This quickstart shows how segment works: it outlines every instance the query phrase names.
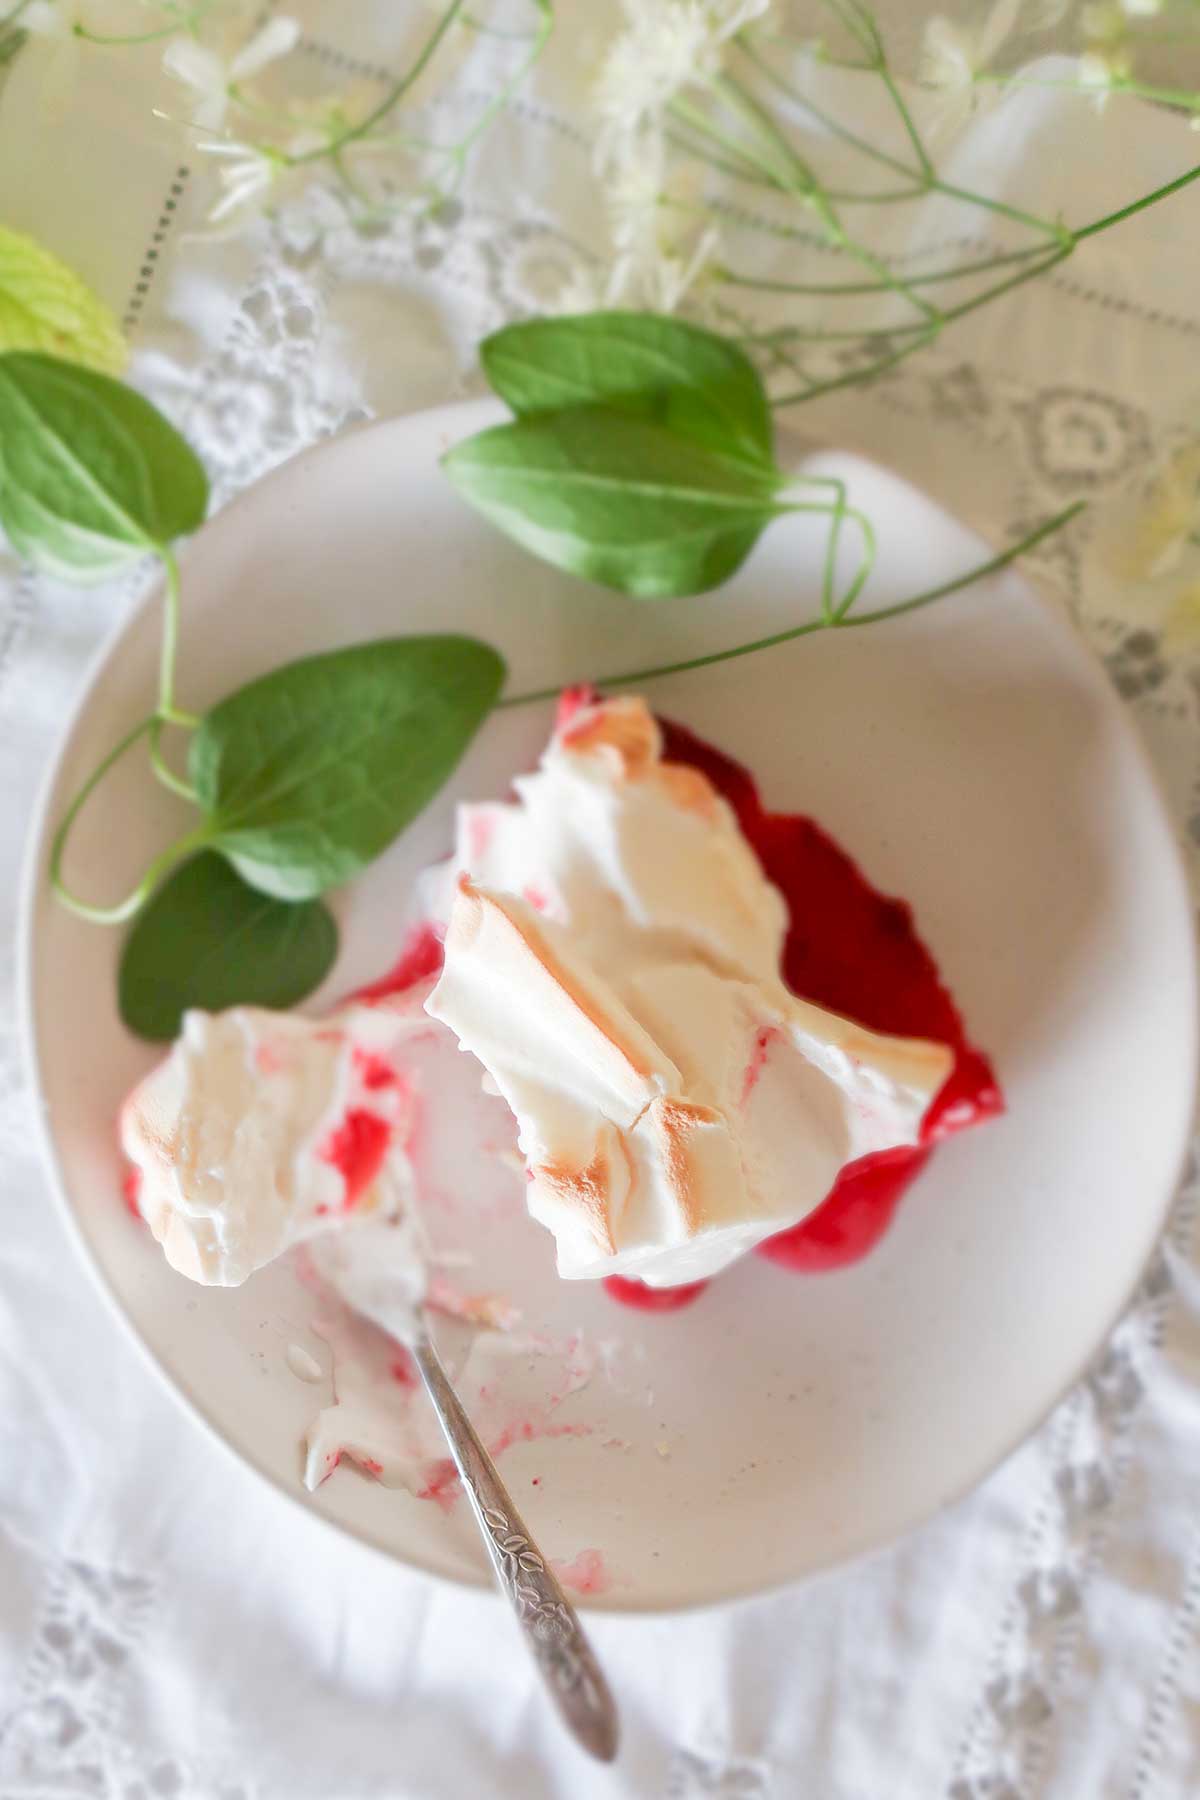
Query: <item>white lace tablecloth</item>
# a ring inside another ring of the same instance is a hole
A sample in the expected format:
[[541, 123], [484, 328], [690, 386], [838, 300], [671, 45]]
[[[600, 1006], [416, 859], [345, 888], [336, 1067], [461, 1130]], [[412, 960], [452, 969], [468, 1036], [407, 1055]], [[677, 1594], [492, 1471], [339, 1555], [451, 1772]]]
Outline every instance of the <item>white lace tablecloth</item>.
[[[395, 1568], [301, 1515], [200, 1437], [113, 1323], [71, 1252], [30, 1145], [29, 1103], [6, 1005], [0, 1069], [0, 1800], [344, 1800], [660, 1796], [686, 1800], [1184, 1800], [1200, 1791], [1200, 1505], [1200, 1277], [1192, 1258], [1193, 1174], [1133, 1306], [1087, 1377], [1036, 1437], [967, 1500], [887, 1552], [796, 1591], [675, 1620], [597, 1618], [594, 1635], [618, 1686], [627, 1738], [615, 1772], [588, 1766], [560, 1735], [497, 1604]], [[576, 0], [536, 81], [489, 140], [460, 205], [362, 237], [334, 199], [315, 192], [230, 242], [189, 238], [210, 199], [198, 161], [132, 97], [155, 51], [88, 65], [49, 131], [42, 48], [21, 53], [0, 96], [0, 222], [33, 231], [75, 264], [123, 315], [134, 347], [132, 375], [183, 426], [210, 465], [217, 503], [298, 448], [363, 416], [414, 408], [470, 389], [477, 338], [585, 276], [604, 245], [580, 97], [608, 8]], [[1200, 842], [1200, 656], [1163, 637], [1172, 580], [1123, 587], [1104, 541], [1130, 487], [1200, 433], [1196, 198], [1189, 194], [1092, 243], [1052, 278], [973, 319], [871, 391], [832, 398], [808, 425], [892, 463], [998, 540], [1078, 496], [1099, 504], [1034, 559], [1034, 573], [1064, 595], [1147, 734], [1188, 844]], [[1080, 129], [1079, 101], [1025, 90], [971, 129], [956, 152], [958, 167], [1081, 220], [1181, 172], [1200, 143], [1164, 114], [1115, 108]], [[9, 913], [32, 796], [91, 653], [129, 594], [66, 590], [33, 579], [0, 551], [0, 903]], [[311, 8], [303, 53], [318, 73], [390, 55], [368, 8]], [[461, 66], [447, 107], [488, 94], [494, 50], [484, 43]], [[959, 246], [961, 220], [923, 225]]]

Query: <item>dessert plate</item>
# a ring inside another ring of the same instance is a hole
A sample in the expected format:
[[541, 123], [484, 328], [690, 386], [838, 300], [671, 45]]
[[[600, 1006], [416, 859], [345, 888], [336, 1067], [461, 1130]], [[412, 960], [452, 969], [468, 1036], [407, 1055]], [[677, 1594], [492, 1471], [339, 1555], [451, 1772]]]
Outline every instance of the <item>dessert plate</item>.
[[[1028, 1433], [1081, 1371], [1122, 1310], [1162, 1224], [1186, 1145], [1197, 1065], [1191, 910], [1176, 846], [1143, 752], [1105, 677], [1064, 621], [1009, 571], [922, 612], [865, 630], [830, 633], [644, 688], [654, 705], [751, 765], [769, 807], [813, 813], [883, 890], [903, 896], [1007, 1093], [1008, 1115], [943, 1144], [870, 1258], [841, 1272], [802, 1276], [749, 1256], [685, 1311], [656, 1315], [621, 1308], [598, 1285], [557, 1281], [550, 1238], [524, 1216], [518, 1178], [500, 1162], [456, 1174], [445, 1198], [472, 1266], [468, 1285], [500, 1290], [521, 1309], [528, 1338], [571, 1347], [565, 1362], [521, 1349], [503, 1368], [501, 1401], [510, 1411], [502, 1469], [539, 1538], [602, 1607], [669, 1608], [768, 1588], [883, 1543], [966, 1490]], [[218, 515], [186, 551], [181, 701], [196, 710], [283, 659], [385, 634], [454, 628], [488, 638], [506, 654], [515, 691], [671, 661], [779, 630], [814, 608], [823, 542], [818, 522], [801, 518], [773, 525], [734, 582], [704, 599], [639, 604], [559, 576], [504, 541], [463, 506], [436, 467], [440, 451], [497, 416], [488, 401], [365, 427], [288, 463]], [[185, 1406], [284, 1494], [398, 1559], [450, 1578], [486, 1579], [464, 1509], [385, 1486], [344, 1465], [310, 1496], [302, 1486], [300, 1442], [316, 1408], [331, 1401], [319, 1298], [279, 1264], [231, 1292], [187, 1286], [123, 1205], [114, 1122], [120, 1099], [157, 1054], [124, 1032], [113, 1005], [119, 935], [84, 925], [51, 902], [43, 877], [50, 829], [82, 777], [152, 700], [158, 616], [147, 602], [105, 650], [48, 781], [30, 847], [22, 950], [27, 1041], [55, 1187], [98, 1279]], [[448, 850], [455, 799], [500, 795], [546, 740], [550, 707], [496, 715], [430, 811], [337, 904], [345, 942], [317, 1008], [381, 972], [396, 958], [406, 889], [417, 869]], [[987, 555], [979, 541], [892, 474], [841, 454], [811, 465], [846, 477], [881, 544], [868, 604], [882, 605], [951, 577]], [[100, 899], [122, 892], [177, 829], [179, 806], [128, 759], [94, 798], [72, 843], [74, 885]]]

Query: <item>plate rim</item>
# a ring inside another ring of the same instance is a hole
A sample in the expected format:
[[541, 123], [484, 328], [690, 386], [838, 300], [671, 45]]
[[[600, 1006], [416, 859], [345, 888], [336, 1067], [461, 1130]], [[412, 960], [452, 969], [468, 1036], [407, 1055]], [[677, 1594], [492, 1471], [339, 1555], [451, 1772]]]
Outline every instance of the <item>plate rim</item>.
[[[1050, 630], [1073, 650], [1077, 665], [1114, 719], [1142, 777], [1144, 794], [1162, 832], [1176, 901], [1193, 927], [1184, 934], [1188, 966], [1179, 972], [1192, 998], [1184, 1090], [1194, 1096], [1178, 1126], [1180, 1140], [1163, 1193], [1147, 1214], [1147, 1236], [1117, 1303], [1068, 1375], [997, 1448], [988, 1447], [935, 1506], [913, 1507], [881, 1537], [867, 1532], [838, 1552], [781, 1581], [726, 1582], [700, 1596], [641, 1602], [635, 1594], [574, 1596], [577, 1609], [598, 1615], [667, 1618], [795, 1588], [844, 1569], [872, 1554], [885, 1552], [962, 1501], [1036, 1433], [1080, 1381], [1129, 1308], [1169, 1216], [1189, 1156], [1200, 1073], [1200, 974], [1191, 888], [1180, 840], [1161, 779], [1135, 721], [1111, 684], [1095, 651], [1063, 611], [1022, 570], [1011, 565], [1002, 573], [1021, 582]], [[35, 1020], [34, 974], [37, 906], [51, 831], [50, 805], [77, 729], [124, 638], [158, 601], [162, 580], [155, 575], [99, 642], [37, 786], [18, 876], [16, 1013], [22, 1070], [31, 1089], [39, 1156], [54, 1202], [77, 1258], [105, 1305], [173, 1401], [229, 1458], [319, 1527], [332, 1530], [389, 1564], [460, 1590], [485, 1593], [494, 1586], [484, 1561], [471, 1574], [432, 1566], [416, 1553], [385, 1548], [362, 1527], [318, 1510], [309, 1497], [240, 1451], [165, 1363], [117, 1294], [100, 1257], [89, 1241], [73, 1203], [52, 1130], [42, 1077], [42, 1051]], [[251, 507], [261, 486], [293, 477], [298, 468], [337, 454], [347, 441], [412, 426], [458, 438], [470, 424], [504, 416], [498, 400], [484, 395], [353, 424], [273, 466], [211, 514], [189, 541], [188, 549], [216, 522]], [[988, 540], [937, 498], [888, 465], [853, 450], [848, 452], [924, 502], [994, 555]]]

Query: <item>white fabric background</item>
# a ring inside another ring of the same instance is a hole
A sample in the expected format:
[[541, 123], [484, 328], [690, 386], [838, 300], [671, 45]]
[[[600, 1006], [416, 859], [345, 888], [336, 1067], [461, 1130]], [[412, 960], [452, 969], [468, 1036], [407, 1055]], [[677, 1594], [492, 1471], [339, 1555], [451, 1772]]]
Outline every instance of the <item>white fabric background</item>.
[[[0, 1800], [450, 1800], [466, 1794], [693, 1800], [1182, 1800], [1200, 1790], [1200, 1525], [1194, 1476], [1200, 1442], [1200, 1275], [1191, 1258], [1192, 1174], [1136, 1302], [1089, 1375], [1041, 1432], [969, 1499], [886, 1553], [788, 1594], [674, 1620], [595, 1621], [625, 1716], [625, 1752], [614, 1772], [590, 1767], [561, 1737], [496, 1603], [410, 1576], [286, 1507], [184, 1419], [110, 1317], [71, 1254], [29, 1144], [29, 1108], [6, 1004], [0, 1068]], [[570, 6], [537, 81], [489, 141], [460, 209], [361, 239], [332, 200], [315, 193], [231, 243], [188, 240], [210, 197], [187, 144], [149, 115], [155, 52], [88, 60], [49, 129], [44, 53], [23, 52], [0, 96], [0, 221], [32, 230], [77, 265], [128, 321], [134, 376], [185, 429], [209, 462], [218, 503], [285, 455], [360, 416], [414, 408], [472, 387], [472, 344], [501, 320], [539, 305], [603, 248], [580, 96], [610, 11]], [[1190, 194], [1090, 245], [1056, 277], [971, 321], [874, 390], [828, 401], [806, 427], [890, 461], [998, 540], [1079, 495], [1100, 504], [1034, 560], [1103, 655], [1148, 735], [1189, 845], [1200, 839], [1200, 663], [1164, 650], [1153, 596], [1119, 590], [1097, 529], [1151, 465], [1197, 430], [1196, 196]], [[1164, 115], [1115, 107], [1097, 121], [1060, 96], [1023, 92], [969, 131], [958, 168], [1078, 221], [1105, 211], [1196, 161], [1200, 143]], [[129, 593], [73, 592], [33, 580], [0, 550], [0, 905], [9, 912], [35, 784], [94, 648]], [[356, 55], [387, 64], [406, 28], [388, 10], [311, 7], [303, 57], [327, 83]], [[442, 108], [476, 101], [495, 84], [494, 45], [468, 55]], [[964, 222], [926, 214], [919, 231], [958, 244]]]

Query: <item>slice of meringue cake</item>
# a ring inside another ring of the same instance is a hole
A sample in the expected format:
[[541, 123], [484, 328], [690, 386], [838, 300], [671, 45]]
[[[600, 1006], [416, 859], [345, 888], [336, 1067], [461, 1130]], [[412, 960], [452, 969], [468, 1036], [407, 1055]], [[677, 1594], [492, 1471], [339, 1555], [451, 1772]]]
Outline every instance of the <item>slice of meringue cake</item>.
[[536, 774], [519, 779], [514, 804], [462, 810], [441, 977], [425, 1005], [479, 1061], [517, 1119], [530, 1212], [556, 1236], [559, 1275], [575, 1280], [622, 1274], [661, 1288], [706, 1278], [821, 1205], [842, 1167], [874, 1152], [918, 1144], [923, 1117], [954, 1064], [948, 1045], [878, 1034], [793, 996], [778, 975], [787, 912], [743, 837], [734, 814], [701, 773], [662, 761], [660, 730], [642, 700], [623, 699], [586, 706], [556, 733]]

